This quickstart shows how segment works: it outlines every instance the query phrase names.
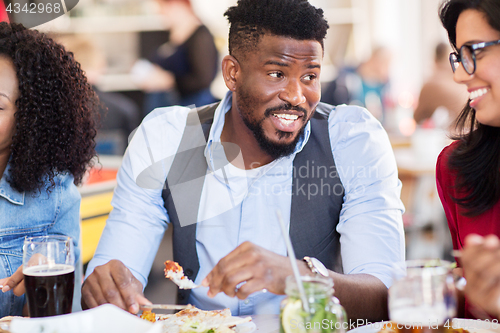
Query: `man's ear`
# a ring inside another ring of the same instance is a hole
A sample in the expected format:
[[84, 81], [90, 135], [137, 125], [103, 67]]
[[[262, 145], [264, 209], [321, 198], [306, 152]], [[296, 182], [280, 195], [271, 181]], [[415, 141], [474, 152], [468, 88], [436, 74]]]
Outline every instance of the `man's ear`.
[[240, 65], [237, 59], [230, 55], [226, 55], [222, 61], [222, 72], [225, 83], [228, 89], [233, 92], [235, 92], [237, 79], [241, 70]]

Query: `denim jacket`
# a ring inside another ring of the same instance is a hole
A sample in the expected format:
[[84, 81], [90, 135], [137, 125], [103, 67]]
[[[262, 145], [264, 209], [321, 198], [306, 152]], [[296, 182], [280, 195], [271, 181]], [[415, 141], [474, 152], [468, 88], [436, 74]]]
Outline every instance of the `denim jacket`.
[[[38, 236], [54, 234], [59, 235], [66, 235], [72, 237], [75, 247], [75, 279], [75, 299], [74, 304], [80, 301], [81, 271], [79, 240], [80, 236], [80, 220], [79, 213], [81, 196], [73, 182], [73, 176], [67, 174], [55, 176], [55, 186], [48, 194], [45, 187], [38, 191], [21, 193], [13, 189], [7, 180], [9, 173], [9, 164], [0, 180], [0, 278], [8, 277], [13, 274], [22, 263], [22, 250], [24, 238], [28, 236]], [[8, 315], [22, 315], [22, 309], [26, 301], [24, 295], [20, 297], [14, 295], [12, 291], [4, 293], [0, 292], [0, 317]]]

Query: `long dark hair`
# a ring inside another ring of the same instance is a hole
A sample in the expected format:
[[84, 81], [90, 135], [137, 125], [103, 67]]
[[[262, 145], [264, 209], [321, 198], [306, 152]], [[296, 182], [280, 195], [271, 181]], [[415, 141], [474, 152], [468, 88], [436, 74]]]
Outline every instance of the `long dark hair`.
[[[500, 199], [500, 128], [484, 125], [476, 121], [475, 110], [471, 108], [468, 102], [457, 119], [456, 124], [457, 134], [453, 139], [460, 140], [457, 148], [453, 150], [449, 157], [449, 168], [457, 173], [456, 187], [461, 195], [453, 200], [464, 209], [463, 216], [477, 216], [492, 208]], [[442, 4], [439, 12], [441, 21], [447, 31], [450, 42], [455, 50], [457, 50], [456, 39], [456, 24], [459, 16], [464, 10], [473, 9], [484, 13], [490, 26], [500, 32], [500, 0], [448, 0]]]
[[98, 99], [73, 55], [46, 35], [35, 30], [29, 30], [20, 24], [0, 22], [0, 55], [8, 57], [13, 62], [19, 84], [19, 96], [16, 102], [15, 124], [16, 128], [11, 146], [10, 167], [10, 185], [19, 192], [41, 190], [49, 181], [48, 191], [55, 185], [54, 177], [60, 173], [71, 173], [74, 177], [74, 183], [78, 185], [95, 155], [95, 128], [98, 111]]

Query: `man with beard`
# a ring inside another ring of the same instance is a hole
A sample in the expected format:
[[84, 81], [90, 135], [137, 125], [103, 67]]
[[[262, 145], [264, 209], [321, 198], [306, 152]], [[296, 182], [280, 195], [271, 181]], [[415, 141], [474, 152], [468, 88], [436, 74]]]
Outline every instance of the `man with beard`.
[[[323, 53], [323, 42], [328, 26], [321, 11], [304, 0], [240, 0], [225, 13], [230, 22], [229, 53], [222, 61], [222, 73], [229, 91], [221, 103], [191, 110], [179, 107], [156, 109], [143, 123], [131, 141], [118, 175], [112, 210], [95, 255], [88, 268], [86, 281], [82, 289], [84, 307], [91, 307], [110, 302], [136, 314], [140, 304], [149, 303], [141, 294], [165, 228], [173, 227], [174, 260], [180, 263], [188, 277], [205, 287], [179, 291], [178, 302], [192, 304], [203, 309], [230, 308], [233, 315], [260, 313], [279, 313], [279, 303], [284, 298], [285, 278], [293, 273], [276, 214], [277, 209], [282, 213], [298, 258], [297, 263], [302, 275], [328, 274], [335, 282], [335, 292], [351, 319], [380, 320], [387, 317], [387, 289], [392, 283], [394, 266], [404, 266], [404, 246], [400, 189], [395, 162], [387, 136], [380, 124], [363, 107], [320, 105], [320, 75]], [[337, 266], [341, 249], [341, 267]]]

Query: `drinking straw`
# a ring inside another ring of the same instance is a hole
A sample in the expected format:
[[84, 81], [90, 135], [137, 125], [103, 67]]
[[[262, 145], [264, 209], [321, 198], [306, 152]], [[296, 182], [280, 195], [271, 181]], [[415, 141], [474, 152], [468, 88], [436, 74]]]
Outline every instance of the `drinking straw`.
[[281, 213], [280, 209], [277, 209], [276, 212], [277, 217], [280, 224], [283, 237], [284, 238], [292, 268], [297, 285], [302, 302], [304, 310], [309, 314], [309, 307], [304, 289], [298, 268], [294, 251], [291, 242], [288, 230], [285, 226]]

